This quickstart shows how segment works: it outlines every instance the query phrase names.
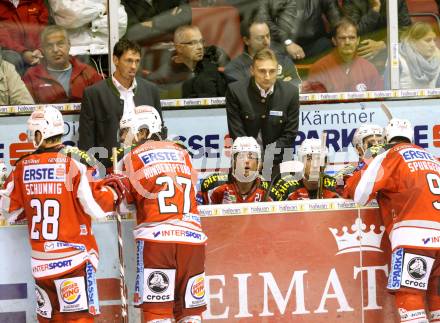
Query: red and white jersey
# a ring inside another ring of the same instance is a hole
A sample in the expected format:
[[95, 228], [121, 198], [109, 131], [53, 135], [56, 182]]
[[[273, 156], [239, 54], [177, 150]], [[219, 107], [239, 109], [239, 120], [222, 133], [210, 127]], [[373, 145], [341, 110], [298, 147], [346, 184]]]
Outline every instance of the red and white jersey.
[[60, 145], [55, 148], [37, 151], [19, 160], [9, 178], [5, 188], [1, 193], [0, 208], [10, 215], [10, 222], [14, 221], [20, 214], [24, 214], [28, 224], [29, 235], [32, 251], [32, 271], [35, 278], [55, 277], [71, 271], [89, 261], [96, 267], [98, 263], [98, 248], [91, 229], [91, 218], [102, 218], [106, 216], [106, 211], [113, 211], [113, 193], [97, 183], [89, 183], [90, 170], [83, 162], [90, 158], [85, 153], [74, 147]]
[[381, 214], [392, 244], [392, 249], [400, 247], [415, 247], [425, 249], [440, 249], [440, 162], [433, 156], [422, 148], [412, 144], [401, 143], [392, 146], [385, 152], [377, 156], [362, 170], [355, 173], [346, 183], [345, 192], [348, 197], [352, 197], [359, 204], [364, 205], [374, 198], [378, 201]]
[[[228, 174], [219, 174], [215, 173], [204, 179], [201, 185], [201, 190], [198, 197], [199, 203], [204, 205], [215, 204], [251, 203], [254, 202], [262, 202], [265, 197], [267, 189], [269, 188], [269, 183], [264, 181], [260, 178], [257, 178], [247, 195], [241, 195], [234, 179], [230, 179]], [[267, 195], [266, 199], [272, 200]]]
[[131, 186], [130, 190], [134, 198], [136, 206], [137, 227], [134, 232], [136, 239], [155, 241], [196, 244], [204, 244], [207, 238], [202, 231], [195, 198], [196, 192], [194, 183], [197, 178], [197, 173], [192, 167], [190, 156], [187, 151], [173, 142], [163, 141], [147, 141], [133, 149], [123, 158], [123, 168], [130, 180]]

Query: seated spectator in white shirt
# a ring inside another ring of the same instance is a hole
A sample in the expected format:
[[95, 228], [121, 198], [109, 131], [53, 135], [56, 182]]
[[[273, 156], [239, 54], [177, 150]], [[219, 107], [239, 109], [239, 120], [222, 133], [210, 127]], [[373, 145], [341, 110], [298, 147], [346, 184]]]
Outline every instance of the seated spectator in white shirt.
[[[109, 32], [107, 0], [81, 0], [77, 1], [65, 0], [49, 0], [51, 12], [56, 24], [62, 26], [67, 29], [71, 44], [71, 55], [104, 54], [108, 53]], [[123, 36], [127, 28], [127, 14], [123, 5], [120, 4], [118, 10], [118, 19], [119, 39]]]

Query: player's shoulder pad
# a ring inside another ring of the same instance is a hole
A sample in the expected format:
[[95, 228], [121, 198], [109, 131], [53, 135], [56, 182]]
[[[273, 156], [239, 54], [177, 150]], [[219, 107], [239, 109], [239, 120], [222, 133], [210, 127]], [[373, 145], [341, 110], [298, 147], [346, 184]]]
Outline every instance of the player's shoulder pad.
[[302, 182], [295, 178], [294, 176], [290, 175], [285, 175], [275, 182], [273, 186], [272, 186], [270, 190], [270, 194], [271, 198], [275, 201], [283, 201], [287, 199], [289, 195], [295, 191], [303, 186]]
[[214, 188], [227, 183], [228, 181], [229, 175], [226, 173], [215, 173], [210, 175], [203, 180], [201, 184], [201, 190], [202, 192], [206, 192], [211, 190]]
[[262, 176], [259, 177], [260, 181], [260, 187], [264, 189], [264, 190], [268, 190], [270, 187], [270, 181], [266, 181]]
[[324, 174], [322, 179], [323, 181], [323, 186], [324, 188], [333, 190], [336, 189], [337, 185], [337, 180], [335, 177], [325, 174]]
[[166, 140], [167, 142], [171, 142], [178, 146], [180, 148], [184, 150], [189, 152], [188, 149], [188, 147], [184, 144], [185, 143], [179, 140]]
[[15, 163], [15, 166], [19, 164], [21, 161], [27, 157], [32, 155], [35, 154], [35, 150], [34, 152], [28, 153], [24, 155], [23, 155], [20, 157], [19, 158]]
[[59, 152], [81, 163], [92, 167], [97, 165], [98, 163], [97, 159], [93, 156], [90, 155], [86, 152], [74, 146], [64, 146]]

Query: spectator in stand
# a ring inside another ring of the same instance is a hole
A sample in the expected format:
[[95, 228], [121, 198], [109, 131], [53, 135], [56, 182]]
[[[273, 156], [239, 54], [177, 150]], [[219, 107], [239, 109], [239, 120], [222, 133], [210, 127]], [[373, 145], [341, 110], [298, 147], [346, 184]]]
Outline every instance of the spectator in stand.
[[[250, 69], [252, 64], [252, 60], [255, 54], [259, 51], [266, 48], [270, 48], [271, 40], [269, 26], [263, 21], [255, 20], [250, 23], [242, 22], [241, 27], [241, 33], [245, 48], [242, 54], [227, 64], [224, 72], [228, 81], [231, 82], [250, 77]], [[294, 84], [298, 86], [301, 82], [296, 68], [291, 58], [285, 55], [277, 55], [278, 65], [277, 78], [286, 81], [293, 81]]]
[[383, 82], [382, 78], [374, 65], [367, 60], [357, 55], [357, 49], [360, 39], [357, 33], [357, 27], [355, 23], [347, 18], [343, 18], [336, 26], [332, 40], [336, 48], [331, 52], [313, 64], [310, 68], [308, 82], [313, 84], [317, 92], [346, 92], [379, 90], [383, 89]]
[[55, 103], [80, 102], [85, 88], [103, 79], [94, 68], [81, 62], [74, 57], [69, 56], [70, 44], [66, 29], [60, 26], [52, 25], [45, 28], [41, 35], [41, 42], [44, 55], [44, 59], [41, 63], [34, 67], [29, 68], [23, 78], [36, 103]]
[[[73, 55], [104, 54], [108, 54], [108, 45], [109, 33], [107, 0], [84, 0], [80, 1], [62, 0], [49, 0], [49, 3], [52, 15], [56, 24], [62, 26], [67, 29], [71, 45], [70, 54]], [[127, 15], [125, 11], [124, 6], [120, 5], [118, 11], [118, 16], [119, 38], [125, 34], [127, 26]]]
[[[226, 94], [226, 106], [229, 134], [234, 141], [237, 137], [249, 136], [254, 137], [264, 150], [264, 165], [263, 174], [268, 181], [266, 170], [272, 166], [272, 176], [278, 173], [278, 166], [282, 159], [285, 148], [293, 148], [293, 143], [297, 133], [299, 113], [299, 90], [293, 83], [277, 80], [277, 69], [278, 63], [275, 53], [269, 49], [263, 49], [254, 55], [251, 70], [252, 77], [229, 84]], [[276, 147], [282, 151], [276, 151]]]
[[141, 78], [135, 77], [140, 61], [140, 47], [136, 44], [128, 40], [123, 38], [116, 43], [113, 50], [113, 62], [115, 66], [115, 71], [112, 76], [93, 85], [85, 89], [81, 105], [79, 133], [79, 141], [78, 145], [81, 150], [87, 151], [91, 148], [96, 147], [105, 147], [105, 154], [101, 154], [101, 151], [96, 151], [92, 153], [99, 153], [99, 159], [105, 167], [111, 167], [111, 162], [110, 160], [112, 148], [119, 147], [119, 142], [117, 136], [120, 121], [123, 116], [133, 113], [136, 106], [145, 105], [153, 106], [161, 113], [161, 109], [158, 89], [155, 85]]
[[204, 40], [198, 27], [186, 25], [176, 29], [174, 36], [175, 54], [168, 63], [163, 65], [156, 71], [148, 75], [147, 78], [160, 86], [163, 92], [162, 96], [169, 98], [210, 97], [215, 97], [224, 96], [226, 89], [226, 82], [223, 73], [219, 72], [219, 66], [223, 64], [225, 54], [215, 46], [204, 47]]
[[20, 76], [13, 65], [7, 61], [3, 60], [0, 52], [0, 105], [13, 105], [34, 104], [34, 101], [28, 90], [25, 85]]
[[[387, 21], [386, 0], [343, 0], [343, 8], [344, 14], [354, 21], [358, 26], [358, 34], [362, 37], [358, 51], [358, 55], [373, 62], [380, 70], [384, 66], [386, 59]], [[408, 11], [406, 0], [398, 0], [398, 24], [400, 30], [411, 25], [411, 20]]]
[[150, 44], [155, 38], [169, 34], [164, 39], [172, 40], [173, 33], [179, 26], [191, 24], [192, 16], [192, 12], [187, 0], [171, 0], [167, 1], [159, 0], [152, 0], [148, 1], [142, 0], [123, 0], [120, 2], [124, 5], [128, 15], [128, 27], [126, 37], [131, 40], [143, 45]]
[[341, 13], [338, 4], [337, 0], [262, 0], [259, 13], [260, 17], [267, 22], [270, 28], [273, 44], [275, 49], [281, 52], [285, 49], [290, 56], [295, 60], [313, 57], [321, 54], [332, 47], [330, 37], [326, 32], [325, 24], [323, 19], [323, 15], [333, 28], [341, 17]]
[[431, 25], [423, 22], [417, 22], [402, 35], [402, 40], [399, 49], [400, 88], [405, 89], [435, 88], [439, 86], [440, 64], [440, 51], [436, 44], [436, 35]]
[[42, 56], [40, 49], [40, 41], [39, 36], [43, 29], [48, 24], [48, 11], [43, 0], [0, 0], [0, 45], [3, 49], [3, 58], [13, 64], [16, 68], [20, 75], [23, 75], [27, 67], [38, 64]]

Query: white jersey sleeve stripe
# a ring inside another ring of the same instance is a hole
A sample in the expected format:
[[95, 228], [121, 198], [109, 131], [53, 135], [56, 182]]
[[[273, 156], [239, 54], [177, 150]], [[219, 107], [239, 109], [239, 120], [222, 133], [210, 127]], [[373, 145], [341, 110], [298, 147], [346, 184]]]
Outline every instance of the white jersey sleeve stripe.
[[77, 161], [72, 159], [75, 164], [79, 170], [80, 174], [80, 181], [78, 186], [77, 195], [81, 205], [86, 213], [94, 219], [105, 218], [106, 214], [98, 204], [95, 200], [86, 175], [87, 170], [86, 166]]
[[366, 205], [372, 192], [380, 171], [382, 168], [382, 162], [388, 154], [389, 150], [375, 157], [368, 167], [364, 172], [356, 188], [353, 200], [357, 203], [361, 205]]

